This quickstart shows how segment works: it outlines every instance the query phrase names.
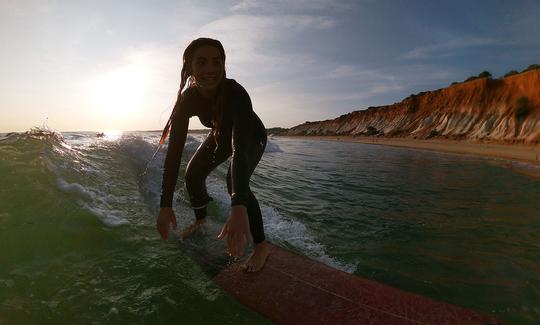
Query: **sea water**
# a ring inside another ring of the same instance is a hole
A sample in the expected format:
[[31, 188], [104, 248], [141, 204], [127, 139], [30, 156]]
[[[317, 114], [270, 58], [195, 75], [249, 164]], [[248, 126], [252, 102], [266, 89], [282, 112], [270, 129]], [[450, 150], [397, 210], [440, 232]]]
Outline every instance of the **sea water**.
[[[261, 206], [267, 240], [341, 270], [435, 299], [481, 311], [510, 322], [540, 323], [540, 182], [518, 170], [533, 167], [503, 160], [364, 144], [307, 140], [295, 138], [270, 137], [266, 150], [251, 180], [251, 187]], [[55, 132], [35, 129], [26, 133], [0, 134], [0, 323], [188, 323], [265, 324], [269, 321], [240, 304], [212, 282], [212, 266], [224, 266], [225, 246], [216, 237], [228, 215], [230, 202], [226, 187], [227, 162], [218, 167], [207, 179], [208, 192], [214, 199], [209, 208], [209, 221], [200, 234], [181, 242], [172, 231], [170, 241], [162, 241], [154, 226], [158, 212], [162, 170], [166, 146], [149, 162], [160, 136], [158, 132], [105, 133], [102, 137], [94, 132]], [[187, 162], [204, 138], [205, 134], [188, 134], [173, 204], [180, 229], [194, 219], [182, 177]]]

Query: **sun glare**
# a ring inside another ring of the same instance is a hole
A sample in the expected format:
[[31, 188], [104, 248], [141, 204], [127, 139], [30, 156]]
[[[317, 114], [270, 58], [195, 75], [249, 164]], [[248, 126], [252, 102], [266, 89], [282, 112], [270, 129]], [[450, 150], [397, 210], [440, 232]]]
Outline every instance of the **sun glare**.
[[145, 97], [146, 83], [146, 74], [143, 68], [134, 64], [130, 64], [102, 74], [93, 79], [90, 83], [91, 99], [93, 108], [102, 112], [105, 118], [109, 120], [113, 123], [120, 118], [125, 118], [127, 114], [132, 114], [141, 107], [141, 100]]
[[114, 141], [112, 140], [117, 140], [122, 136], [123, 132], [124, 131], [116, 130], [111, 130], [103, 132], [103, 137], [105, 140], [109, 140]]

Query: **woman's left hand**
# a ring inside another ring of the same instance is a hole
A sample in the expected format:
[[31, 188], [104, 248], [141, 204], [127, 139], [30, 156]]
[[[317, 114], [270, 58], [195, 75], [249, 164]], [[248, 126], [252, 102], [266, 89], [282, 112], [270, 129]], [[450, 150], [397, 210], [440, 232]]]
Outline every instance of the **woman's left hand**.
[[227, 252], [230, 256], [239, 257], [243, 255], [244, 251], [244, 245], [251, 242], [251, 236], [248, 216], [246, 207], [242, 205], [236, 205], [231, 208], [231, 213], [220, 233], [217, 238], [222, 239], [227, 235]]

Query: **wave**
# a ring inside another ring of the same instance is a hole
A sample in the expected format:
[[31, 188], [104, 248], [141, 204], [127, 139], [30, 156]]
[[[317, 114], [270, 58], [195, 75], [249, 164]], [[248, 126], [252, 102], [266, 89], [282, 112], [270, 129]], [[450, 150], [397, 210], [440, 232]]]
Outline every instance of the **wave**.
[[[160, 192], [161, 172], [164, 156], [163, 150], [157, 155], [156, 160], [150, 166], [151, 173], [143, 178], [142, 171], [152, 154], [155, 147], [152, 137], [143, 136], [139, 134], [126, 133], [116, 139], [96, 138], [94, 134], [84, 132], [63, 134], [49, 129], [33, 128], [26, 132], [5, 134], [0, 140], [0, 151], [6, 161], [28, 166], [34, 164], [42, 165], [46, 169], [36, 172], [50, 174], [55, 181], [49, 186], [54, 186], [81, 207], [94, 215], [107, 226], [114, 227], [131, 223], [149, 223], [148, 210], [157, 210]], [[197, 145], [197, 139], [188, 136], [186, 146], [187, 150]], [[139, 211], [133, 213], [133, 208]]]
[[358, 266], [342, 262], [326, 254], [324, 246], [316, 240], [316, 236], [312, 234], [302, 222], [285, 217], [271, 207], [261, 207], [264, 219], [265, 231], [269, 237], [275, 241], [288, 244], [308, 256], [325, 264], [349, 273], [354, 273]]
[[[353, 273], [357, 270], [357, 265], [342, 262], [328, 255], [324, 245], [317, 241], [316, 235], [309, 231], [305, 224], [298, 220], [294, 220], [283, 215], [274, 208], [259, 201], [263, 217], [263, 221], [266, 237], [273, 242], [289, 247], [325, 264], [349, 273]], [[214, 200], [217, 210], [213, 210], [209, 205], [209, 220], [207, 228], [211, 234], [218, 233], [227, 217], [227, 213], [230, 205], [230, 197], [227, 192], [225, 180], [226, 170], [224, 167], [223, 170], [211, 175], [208, 184], [208, 193]], [[185, 201], [177, 216], [189, 216], [179, 220], [179, 226], [186, 226], [191, 220], [192, 211], [188, 206], [189, 202]], [[208, 246], [208, 241], [203, 244]]]
[[278, 144], [270, 140], [268, 140], [265, 150], [265, 153], [282, 152], [283, 152], [281, 148], [280, 148]]
[[[5, 148], [9, 145], [19, 151], [34, 145], [28, 160], [40, 159], [54, 180], [53, 185], [82, 208], [98, 218], [105, 226], [114, 227], [132, 224], [137, 225], [149, 225], [154, 223], [155, 214], [158, 210], [161, 187], [162, 168], [166, 151], [166, 146], [159, 151], [155, 158], [148, 166], [147, 172], [142, 174], [157, 145], [159, 138], [156, 134], [135, 133], [125, 133], [117, 137], [96, 137], [94, 133], [84, 132], [63, 134], [49, 130], [33, 129], [27, 132], [7, 134], [0, 142]], [[340, 262], [326, 254], [325, 248], [307, 228], [302, 222], [285, 217], [272, 207], [261, 204], [266, 233], [268, 238], [273, 241], [297, 250], [319, 261], [347, 272], [354, 272], [356, 266]], [[209, 207], [209, 217], [208, 230], [217, 235], [228, 215], [230, 200], [225, 181], [228, 167], [224, 164], [210, 175], [207, 182], [209, 194], [214, 198], [214, 204]], [[178, 186], [175, 195], [176, 199], [174, 203], [180, 230], [193, 220], [193, 214], [184, 186]], [[189, 158], [204, 139], [205, 135], [197, 134], [187, 136], [183, 157], [182, 169]], [[278, 144], [270, 140], [267, 144], [266, 152], [283, 152]]]
[[0, 143], [4, 145], [8, 144], [21, 143], [28, 142], [34, 140], [40, 140], [46, 142], [55, 143], [59, 143], [63, 141], [63, 137], [61, 133], [48, 129], [33, 127], [29, 131], [23, 132], [12, 132], [3, 134], [1, 140], [0, 138]]

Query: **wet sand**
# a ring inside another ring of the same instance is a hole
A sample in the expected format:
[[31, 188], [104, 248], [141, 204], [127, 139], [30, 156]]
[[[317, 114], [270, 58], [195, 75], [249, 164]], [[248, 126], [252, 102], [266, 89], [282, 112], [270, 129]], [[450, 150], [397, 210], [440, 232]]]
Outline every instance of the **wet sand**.
[[502, 144], [452, 140], [438, 139], [431, 139], [427, 140], [421, 139], [399, 138], [378, 138], [362, 136], [283, 136], [285, 137], [329, 141], [355, 142], [360, 143], [378, 145], [384, 145], [398, 147], [447, 152], [452, 153], [471, 155], [477, 155], [511, 160], [524, 162], [537, 166], [528, 166], [536, 168], [528, 168], [525, 166], [518, 166], [519, 171], [530, 175], [540, 179], [540, 145], [512, 144]]

